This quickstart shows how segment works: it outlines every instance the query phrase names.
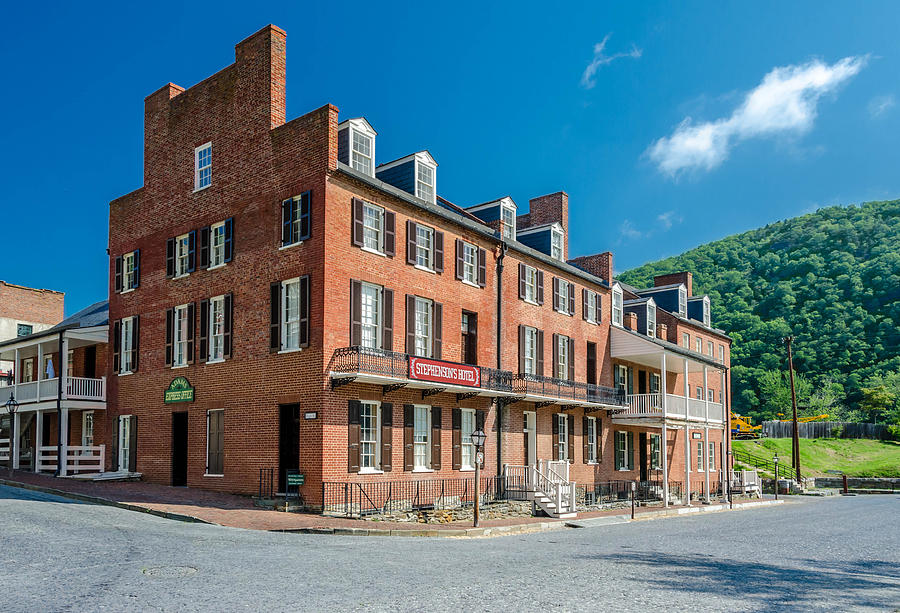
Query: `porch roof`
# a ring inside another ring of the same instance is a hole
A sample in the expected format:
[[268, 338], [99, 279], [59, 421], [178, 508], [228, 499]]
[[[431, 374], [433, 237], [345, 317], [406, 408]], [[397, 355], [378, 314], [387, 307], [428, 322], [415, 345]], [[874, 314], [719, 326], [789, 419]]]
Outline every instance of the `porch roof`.
[[[687, 358], [689, 372], [702, 372], [704, 366], [717, 370], [724, 371], [726, 366], [712, 358], [698, 353], [661, 339], [649, 337], [628, 329], [615, 326], [611, 326], [610, 345], [610, 357], [624, 359], [649, 367], [660, 368], [663, 354], [673, 354], [681, 358]], [[667, 371], [676, 372], [680, 370], [667, 367]]]

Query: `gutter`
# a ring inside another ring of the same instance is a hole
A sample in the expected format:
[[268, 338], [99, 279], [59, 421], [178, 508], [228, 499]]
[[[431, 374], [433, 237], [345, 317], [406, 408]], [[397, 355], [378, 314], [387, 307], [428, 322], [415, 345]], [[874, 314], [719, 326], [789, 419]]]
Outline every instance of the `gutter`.
[[[497, 370], [502, 370], [502, 317], [503, 311], [502, 288], [502, 278], [504, 266], [504, 260], [507, 250], [507, 246], [506, 242], [501, 240], [500, 245], [500, 251], [497, 257], [497, 294], [496, 298], [497, 302], [496, 307], [496, 366]], [[502, 448], [502, 411], [505, 406], [505, 401], [498, 398], [496, 399], [497, 411], [496, 416], [497, 430], [497, 475], [502, 474], [503, 467]]]
[[[63, 456], [63, 429], [61, 404], [62, 396], [62, 373], [63, 347], [65, 330], [60, 330], [58, 342], [59, 368], [57, 391], [57, 427], [58, 433], [57, 456], [57, 467], [54, 476], [59, 477], [61, 472], [61, 468], [66, 460]], [[67, 439], [68, 432], [68, 424], [66, 424], [65, 433]], [[34, 456], [38, 457], [39, 453]]]

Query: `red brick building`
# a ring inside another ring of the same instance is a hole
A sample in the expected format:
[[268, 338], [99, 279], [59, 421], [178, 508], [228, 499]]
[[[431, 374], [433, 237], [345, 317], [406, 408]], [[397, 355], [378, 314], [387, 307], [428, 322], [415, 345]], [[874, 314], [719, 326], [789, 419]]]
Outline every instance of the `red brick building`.
[[[285, 32], [271, 25], [236, 45], [236, 62], [187, 90], [169, 83], [145, 99], [144, 185], [110, 204], [110, 352], [108, 430], [114, 447], [125, 429], [137, 441], [133, 469], [150, 481], [254, 494], [271, 470], [282, 485], [286, 471], [299, 469], [306, 479], [299, 491], [310, 506], [340, 504], [338, 492], [362, 484], [467, 478], [476, 461], [469, 434], [480, 427], [488, 434], [484, 463], [485, 474], [518, 474], [541, 461], [543, 476], [580, 484], [638, 479], [665, 484], [690, 481], [692, 490], [708, 492], [720, 479], [730, 339], [710, 326], [707, 298], [693, 296], [689, 273], [642, 290], [614, 282], [611, 253], [568, 259], [568, 196], [563, 191], [533, 199], [522, 215], [510, 197], [462, 208], [437, 195], [438, 163], [424, 150], [384, 164], [375, 160], [377, 131], [363, 118], [342, 119], [330, 104], [287, 122], [285, 114]], [[681, 345], [682, 334], [714, 345], [714, 355]], [[125, 466], [115, 449], [107, 465]]]

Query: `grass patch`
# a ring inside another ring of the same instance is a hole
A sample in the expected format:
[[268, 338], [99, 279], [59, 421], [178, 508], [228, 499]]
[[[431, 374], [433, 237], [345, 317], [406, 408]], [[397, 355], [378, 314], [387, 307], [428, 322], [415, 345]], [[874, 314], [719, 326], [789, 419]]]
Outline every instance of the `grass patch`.
[[[825, 476], [828, 470], [838, 470], [850, 476], [867, 477], [900, 477], [900, 443], [892, 441], [883, 441], [864, 439], [801, 439], [800, 444], [801, 471], [804, 476]], [[734, 449], [769, 459], [778, 453], [780, 463], [790, 467], [791, 461], [791, 438], [744, 440], [732, 442]]]

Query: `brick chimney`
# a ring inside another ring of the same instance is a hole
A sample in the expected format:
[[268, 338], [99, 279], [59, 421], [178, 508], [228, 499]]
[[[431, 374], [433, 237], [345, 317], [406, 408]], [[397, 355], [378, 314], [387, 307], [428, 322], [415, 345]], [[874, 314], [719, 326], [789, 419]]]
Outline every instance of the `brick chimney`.
[[654, 287], [658, 287], [673, 284], [682, 283], [686, 286], [688, 298], [692, 296], [692, 273], [687, 271], [683, 272], [674, 273], [656, 276], [654, 278]]
[[668, 340], [668, 333], [667, 335], [668, 325], [661, 323], [657, 325], [657, 329], [656, 338], [664, 340]]
[[532, 227], [557, 222], [561, 224], [563, 231], [563, 260], [567, 259], [568, 255], [568, 195], [563, 191], [554, 193], [532, 199], [529, 202], [528, 225]]
[[598, 254], [578, 257], [568, 261], [568, 263], [604, 280], [609, 284], [612, 285], [613, 263], [613, 254], [608, 251]]
[[624, 326], [628, 329], [637, 332], [638, 326], [638, 317], [636, 313], [632, 312], [624, 313]]

